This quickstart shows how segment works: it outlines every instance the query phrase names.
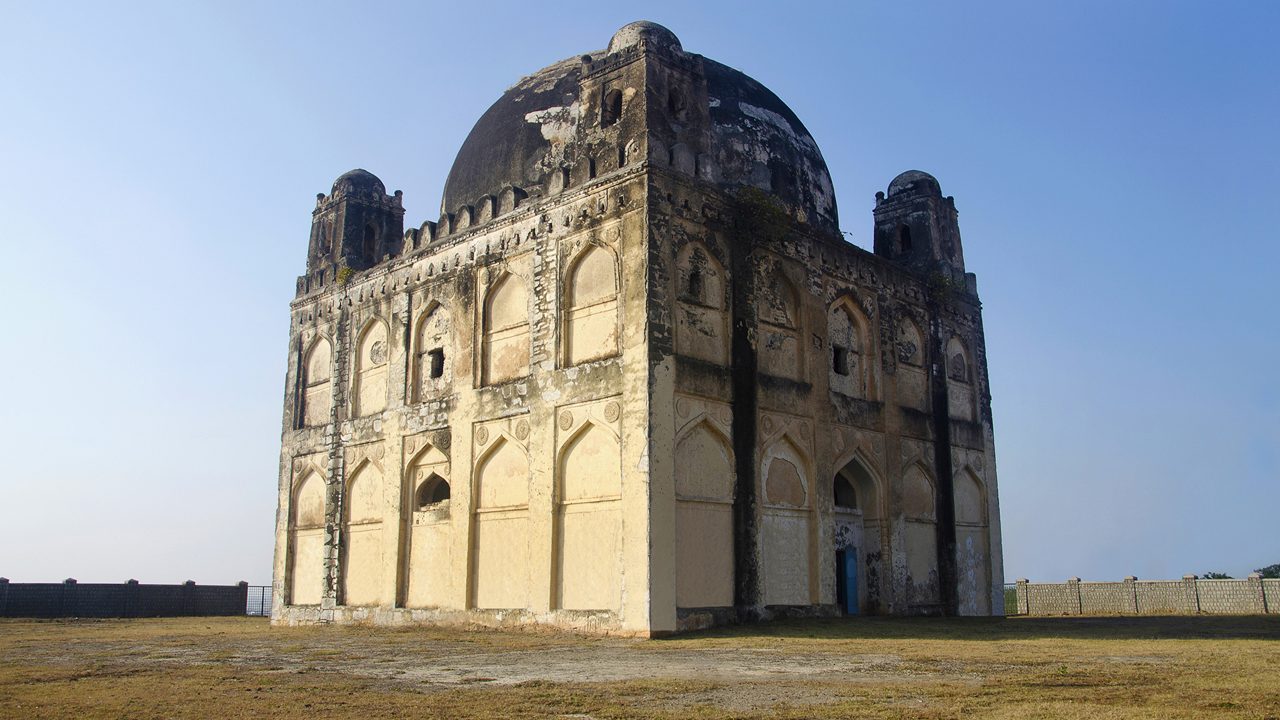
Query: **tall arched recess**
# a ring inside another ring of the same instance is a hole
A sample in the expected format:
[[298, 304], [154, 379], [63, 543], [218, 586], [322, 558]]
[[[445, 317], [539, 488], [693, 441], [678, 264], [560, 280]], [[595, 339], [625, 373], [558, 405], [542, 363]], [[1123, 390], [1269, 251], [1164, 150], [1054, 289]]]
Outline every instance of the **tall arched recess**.
[[482, 609], [511, 609], [528, 607], [530, 596], [529, 464], [525, 452], [504, 436], [494, 440], [477, 464], [474, 476], [473, 572], [471, 593], [473, 606]]
[[621, 497], [621, 459], [619, 443], [610, 430], [588, 423], [566, 445], [560, 458], [556, 494], [555, 536], [556, 540], [556, 608], [572, 610], [620, 610], [622, 578]]
[[904, 473], [902, 483], [903, 513], [905, 524], [905, 545], [908, 575], [907, 602], [916, 612], [940, 610], [941, 592], [937, 557], [937, 528], [935, 504], [935, 493], [933, 481], [919, 464], [913, 464]]
[[733, 494], [735, 481], [733, 454], [729, 441], [720, 430], [704, 420], [685, 433], [678, 441], [675, 454], [676, 517], [675, 522], [676, 570], [676, 603], [679, 608], [727, 607], [733, 604], [734, 584]]
[[837, 471], [833, 479], [834, 528], [837, 575], [837, 600], [843, 609], [861, 614], [874, 614], [888, 611], [882, 601], [886, 570], [890, 567], [885, 539], [887, 529], [880, 486], [861, 458], [856, 456]]
[[371, 462], [366, 462], [355, 470], [348, 482], [344, 505], [342, 556], [343, 604], [351, 606], [375, 606], [384, 602], [383, 584], [384, 572], [383, 516], [384, 512], [383, 489], [384, 478], [381, 469]]
[[488, 289], [483, 306], [481, 367], [480, 371], [481, 383], [485, 385], [501, 383], [529, 375], [530, 360], [530, 334], [528, 296], [524, 278], [510, 273], [502, 276]]
[[957, 547], [957, 588], [958, 610], [961, 615], [989, 615], [991, 608], [991, 576], [986, 494], [983, 481], [967, 466], [957, 474], [954, 481], [955, 515]]
[[292, 495], [292, 506], [290, 516], [292, 540], [290, 551], [289, 583], [289, 603], [295, 605], [318, 605], [323, 594], [325, 574], [324, 529], [326, 513], [326, 491], [324, 479], [316, 472], [308, 471], [296, 487]]
[[569, 270], [565, 291], [566, 306], [564, 323], [565, 365], [572, 365], [617, 355], [619, 347], [619, 295], [617, 264], [610, 249], [590, 244], [576, 259]]

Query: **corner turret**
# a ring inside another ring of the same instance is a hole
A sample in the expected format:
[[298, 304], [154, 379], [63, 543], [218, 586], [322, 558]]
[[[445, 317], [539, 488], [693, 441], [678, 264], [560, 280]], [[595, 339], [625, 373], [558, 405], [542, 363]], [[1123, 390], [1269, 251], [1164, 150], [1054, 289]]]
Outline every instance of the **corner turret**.
[[399, 254], [404, 239], [402, 193], [387, 194], [384, 184], [374, 175], [363, 169], [355, 169], [342, 175], [334, 182], [329, 195], [318, 194], [313, 218], [307, 263], [307, 278], [313, 284], [325, 284], [335, 276], [339, 268], [362, 270], [378, 265], [385, 257]]
[[926, 172], [914, 170], [901, 173], [890, 183], [887, 196], [883, 193], [876, 193], [874, 241], [874, 253], [924, 274], [940, 274], [949, 280], [972, 289], [973, 282], [965, 272], [958, 216], [953, 197], [943, 197], [938, 180]]

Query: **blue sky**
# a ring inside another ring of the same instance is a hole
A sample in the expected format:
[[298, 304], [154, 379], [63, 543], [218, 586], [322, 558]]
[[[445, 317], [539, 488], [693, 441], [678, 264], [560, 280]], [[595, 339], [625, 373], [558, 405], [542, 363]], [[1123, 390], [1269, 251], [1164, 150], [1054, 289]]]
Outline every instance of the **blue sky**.
[[844, 229], [869, 248], [873, 195], [904, 169], [927, 169], [957, 201], [968, 269], [977, 273], [985, 311], [1008, 578], [1155, 578], [1217, 570], [1237, 575], [1280, 560], [1280, 372], [1280, 281], [1280, 53], [1274, 41], [1280, 5], [1260, 2], [885, 3], [644, 3], [644, 11], [607, 3], [447, 5], [331, 3], [20, 3], [0, 1], [0, 292], [5, 299], [0, 370], [8, 380], [0, 426], [6, 465], [0, 479], [0, 573], [15, 580], [269, 582], [289, 303], [304, 262], [313, 198], [345, 170], [363, 166], [405, 193], [407, 226], [438, 216], [443, 179], [469, 127], [507, 86], [544, 65], [605, 46], [615, 28], [643, 16], [672, 28], [686, 48], [743, 70], [772, 88], [804, 120], [831, 166]]

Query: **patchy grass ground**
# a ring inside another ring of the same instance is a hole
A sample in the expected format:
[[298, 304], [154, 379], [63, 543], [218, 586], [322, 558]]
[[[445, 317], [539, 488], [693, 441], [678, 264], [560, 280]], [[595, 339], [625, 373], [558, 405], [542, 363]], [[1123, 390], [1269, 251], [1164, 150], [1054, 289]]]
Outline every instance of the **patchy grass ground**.
[[272, 628], [258, 618], [79, 621], [0, 621], [0, 718], [346, 718], [415, 717], [436, 718], [1018, 718], [1270, 718], [1280, 720], [1280, 617], [1164, 618], [859, 619], [798, 621], [729, 628], [664, 640], [641, 641], [534, 632], [505, 633], [425, 628]]

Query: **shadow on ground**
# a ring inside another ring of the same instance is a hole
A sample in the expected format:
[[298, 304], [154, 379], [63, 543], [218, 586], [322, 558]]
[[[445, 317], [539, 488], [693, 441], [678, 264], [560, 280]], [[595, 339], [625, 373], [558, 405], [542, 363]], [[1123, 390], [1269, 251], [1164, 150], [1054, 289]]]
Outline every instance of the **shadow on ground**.
[[834, 640], [849, 639], [901, 639], [973, 641], [999, 641], [1055, 638], [1083, 640], [1098, 639], [1116, 640], [1131, 639], [1227, 639], [1280, 640], [1280, 615], [1264, 616], [1074, 617], [950, 618], [903, 618], [869, 617], [787, 620], [732, 626], [673, 636], [673, 640], [705, 638], [796, 638]]

